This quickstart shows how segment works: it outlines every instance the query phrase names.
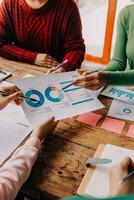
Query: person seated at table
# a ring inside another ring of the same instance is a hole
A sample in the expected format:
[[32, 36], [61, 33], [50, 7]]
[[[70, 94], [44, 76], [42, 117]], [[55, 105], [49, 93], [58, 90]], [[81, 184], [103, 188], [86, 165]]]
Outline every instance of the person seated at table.
[[[16, 150], [12, 155], [9, 160], [4, 163], [0, 168], [0, 200], [14, 200], [21, 187], [28, 178], [32, 169], [33, 166], [36, 160], [41, 146], [41, 142], [47, 135], [48, 134], [52, 132], [55, 126], [54, 117], [48, 119], [46, 119], [37, 127], [34, 129], [29, 138], [25, 143], [25, 144]], [[17, 104], [21, 104], [20, 103], [19, 97], [23, 94], [14, 86], [8, 86], [10, 87], [5, 87], [1, 88], [1, 90], [14, 92], [14, 94], [9, 96], [4, 96], [0, 95], [0, 110], [2, 109], [12, 101], [15, 100]], [[2, 133], [5, 134], [7, 133]]]
[[50, 67], [54, 66], [65, 60], [69, 61], [65, 65], [60, 71], [68, 71], [73, 70], [80, 67], [82, 62], [84, 58], [85, 48], [84, 41], [82, 37], [82, 32], [81, 21], [78, 9], [76, 3], [72, 0], [63, 0], [65, 1], [58, 0], [33, 0], [2, 0], [0, 7], [0, 56], [10, 59], [29, 63], [41, 66]]
[[134, 4], [131, 5], [127, 6], [120, 12], [120, 13], [118, 21], [117, 34], [116, 43], [115, 45], [114, 56], [110, 63], [105, 67], [102, 71], [93, 73], [89, 71], [84, 70], [78, 72], [83, 76], [79, 78], [77, 83], [78, 85], [82, 85], [92, 90], [96, 90], [102, 86], [111, 85], [118, 85], [133, 86], [134, 84], [134, 32]]
[[[132, 177], [127, 180], [121, 184], [119, 184], [123, 177], [124, 178], [128, 173], [128, 168], [130, 168], [134, 169], [134, 163], [129, 157], [125, 157], [120, 164], [117, 165], [112, 167], [109, 176], [110, 184], [110, 188], [109, 197], [105, 198], [100, 198], [100, 200], [134, 200], [134, 177]], [[87, 197], [78, 196], [74, 196], [72, 197], [68, 197], [61, 199], [64, 200], [93, 200], [93, 198]]]

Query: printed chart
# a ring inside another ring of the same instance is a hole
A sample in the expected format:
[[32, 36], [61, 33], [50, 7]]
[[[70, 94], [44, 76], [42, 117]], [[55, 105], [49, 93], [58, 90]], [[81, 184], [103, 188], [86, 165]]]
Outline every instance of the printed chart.
[[134, 91], [132, 91], [121, 86], [110, 86], [106, 88], [101, 94], [105, 96], [110, 97], [114, 99], [115, 99], [126, 102], [133, 104], [134, 104]]
[[62, 88], [73, 82], [78, 74], [75, 72], [66, 72], [66, 73], [47, 75], [40, 76], [20, 79], [16, 81], [16, 85], [22, 90], [25, 95], [29, 97], [34, 98], [38, 101], [34, 102], [30, 100], [25, 101], [23, 104], [23, 109], [25, 113], [32, 125], [36, 124], [45, 117], [49, 117], [47, 116], [52, 115], [58, 120], [59, 120], [71, 117], [90, 111], [103, 108], [104, 107], [101, 103], [92, 93], [85, 89], [77, 86], [73, 85], [68, 88], [64, 90]]
[[126, 103], [127, 102], [119, 101], [114, 99], [112, 102], [111, 106], [109, 110], [108, 115], [109, 116], [117, 118], [122, 119], [133, 121], [134, 121], [134, 105]]

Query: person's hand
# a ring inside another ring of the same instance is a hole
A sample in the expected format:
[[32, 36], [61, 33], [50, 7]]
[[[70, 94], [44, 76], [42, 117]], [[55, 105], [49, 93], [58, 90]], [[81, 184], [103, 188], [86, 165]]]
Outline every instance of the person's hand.
[[18, 98], [21, 96], [22, 96], [22, 92], [15, 86], [9, 86], [5, 87], [1, 87], [0, 90], [3, 91], [12, 92], [14, 93], [8, 96], [5, 96], [0, 94], [0, 110], [4, 108], [6, 106], [12, 101], [16, 101], [14, 102], [18, 105], [22, 104], [20, 103], [23, 101]]
[[36, 65], [43, 66], [50, 68], [53, 66], [54, 66], [58, 65], [58, 61], [54, 58], [46, 54], [38, 54], [36, 57], [34, 64]]
[[65, 69], [64, 66], [68, 61], [68, 59], [66, 59], [61, 63], [60, 63], [56, 66], [55, 66], [48, 70], [46, 74], [51, 74], [49, 73], [53, 74], [65, 72], [67, 71]]
[[40, 125], [35, 128], [31, 134], [31, 137], [36, 137], [40, 139], [41, 140], [42, 140], [50, 133], [52, 133], [56, 126], [58, 122], [55, 122], [54, 119], [55, 119], [54, 117], [50, 117], [50, 118], [44, 120]]
[[65, 69], [62, 67], [56, 70], [54, 66], [53, 68], [49, 69], [46, 74], [51, 74], [49, 73], [53, 74], [65, 72]]
[[134, 177], [130, 178], [121, 184], [120, 183], [120, 182], [122, 179], [123, 178], [127, 175], [130, 170], [134, 170], [134, 162], [128, 157], [124, 158], [121, 163], [117, 165], [112, 167], [109, 175], [110, 181], [110, 196], [122, 195], [134, 193]]
[[95, 72], [87, 70], [82, 69], [78, 69], [77, 71], [80, 75], [75, 81], [75, 85], [85, 87], [87, 89], [92, 90], [96, 90], [102, 87], [102, 86], [106, 86], [107, 84], [107, 78], [105, 73], [99, 72]]

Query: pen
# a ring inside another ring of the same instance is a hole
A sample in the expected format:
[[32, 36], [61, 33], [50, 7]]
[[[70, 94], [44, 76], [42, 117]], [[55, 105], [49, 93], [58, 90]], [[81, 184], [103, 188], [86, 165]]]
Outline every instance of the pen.
[[55, 67], [52, 67], [56, 70], [64, 66], [68, 61], [67, 59], [65, 60], [61, 63], [59, 64]]
[[[1, 94], [5, 96], [8, 96], [14, 94], [13, 92], [5, 91], [0, 91], [0, 95]], [[38, 102], [38, 100], [36, 100], [36, 99], [25, 96], [21, 96], [19, 97], [27, 100], [30, 100], [34, 102]]]
[[0, 73], [7, 75], [8, 74], [4, 71], [0, 70]]
[[[11, 74], [8, 75], [3, 78], [0, 78], [0, 82], [1, 82], [7, 79], [11, 76], [13, 75]], [[0, 73], [2, 73], [1, 71]], [[4, 73], [3, 72], [3, 74], [4, 74]], [[5, 73], [5, 75], [6, 75], [6, 74]]]
[[[64, 90], [73, 85], [74, 83], [75, 85], [75, 81], [70, 84], [62, 88], [62, 90]], [[101, 69], [93, 71], [93, 73], [96, 72], [101, 71]]]
[[91, 158], [87, 160], [86, 163], [86, 167], [88, 168], [92, 165], [96, 165], [101, 164], [99, 165], [108, 164], [112, 162], [112, 160], [111, 159], [105, 158]]
[[7, 79], [11, 76], [13, 75], [11, 74], [7, 75], [6, 77], [2, 78], [0, 78], [0, 82], [1, 82]]
[[64, 90], [73, 85], [75, 82], [72, 82], [72, 83], [62, 88], [62, 90]]
[[127, 173], [129, 174], [125, 176], [119, 183], [120, 184], [122, 184], [123, 183], [134, 175], [134, 171], [133, 171], [129, 173]]
[[61, 63], [56, 66], [55, 66], [48, 70], [49, 71], [45, 74], [48, 74], [53, 71], [55, 71], [63, 67], [68, 61], [67, 59], [65, 60]]

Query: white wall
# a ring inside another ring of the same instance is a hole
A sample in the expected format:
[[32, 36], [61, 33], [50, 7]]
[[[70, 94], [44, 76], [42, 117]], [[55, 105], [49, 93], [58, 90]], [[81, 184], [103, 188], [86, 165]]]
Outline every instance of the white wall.
[[[79, 4], [78, 4], [82, 21], [83, 29], [83, 35], [85, 40], [86, 48], [86, 53], [91, 54], [97, 56], [102, 56], [104, 41], [105, 36], [106, 20], [108, 8], [108, 1], [110, 0], [78, 0]], [[113, 37], [112, 44], [111, 56], [112, 58], [114, 46], [115, 42], [117, 26], [117, 21], [120, 10], [125, 6], [133, 3], [131, 0], [118, 0], [115, 21]]]
[[105, 30], [107, 18], [108, 4], [108, 0], [79, 0], [80, 15], [81, 15], [83, 30], [83, 35], [85, 40], [86, 48], [86, 53], [89, 53], [93, 55], [99, 56], [101, 57], [103, 53], [103, 44], [105, 36]]

